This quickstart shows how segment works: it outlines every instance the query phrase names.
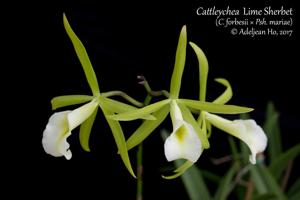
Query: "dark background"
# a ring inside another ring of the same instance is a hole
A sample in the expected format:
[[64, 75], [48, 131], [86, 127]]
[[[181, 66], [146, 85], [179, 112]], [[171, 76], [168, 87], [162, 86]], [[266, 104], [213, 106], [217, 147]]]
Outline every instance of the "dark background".
[[[13, 57], [7, 57], [10, 62], [8, 81], [4, 86], [8, 99], [3, 99], [14, 105], [5, 107], [9, 109], [7, 135], [12, 136], [5, 144], [6, 167], [9, 177], [7, 185], [18, 189], [23, 195], [45, 197], [67, 196], [76, 197], [80, 195], [102, 199], [134, 199], [136, 182], [126, 170], [117, 152], [112, 135], [100, 111], [92, 131], [91, 142], [91, 153], [85, 153], [80, 147], [78, 139], [78, 130], [74, 130], [69, 140], [73, 156], [70, 161], [60, 158], [51, 157], [44, 152], [41, 145], [42, 133], [52, 112], [50, 101], [55, 96], [71, 94], [91, 94], [83, 72], [72, 45], [63, 27], [62, 14], [65, 12], [73, 29], [85, 46], [97, 75], [101, 91], [122, 90], [141, 101], [146, 95], [144, 88], [137, 84], [136, 75], [144, 75], [154, 90], [168, 89], [172, 72], [179, 33], [182, 26], [187, 25], [188, 40], [197, 43], [207, 55], [210, 68], [208, 82], [208, 100], [214, 100], [225, 88], [212, 80], [218, 77], [223, 77], [230, 81], [233, 88], [233, 98], [230, 103], [256, 108], [251, 114], [261, 125], [264, 120], [265, 108], [268, 101], [273, 101], [280, 114], [280, 124], [285, 149], [299, 143], [299, 105], [297, 96], [299, 81], [298, 71], [299, 63], [297, 19], [293, 28], [294, 32], [292, 37], [248, 36], [230, 35], [230, 29], [215, 27], [215, 16], [196, 16], [196, 9], [200, 6], [226, 8], [228, 5], [233, 8], [248, 6], [252, 8], [262, 8], [269, 5], [279, 8], [278, 6], [292, 7], [296, 10], [294, 20], [298, 13], [293, 1], [260, 1], [260, 3], [249, 3], [250, 1], [216, 3], [216, 1], [198, 1], [191, 3], [157, 3], [152, 1], [141, 3], [93, 3], [86, 1], [79, 3], [62, 1], [33, 4], [13, 6], [7, 18], [9, 22], [7, 28], [8, 36], [2, 40], [9, 43], [7, 50]], [[144, 147], [144, 189], [145, 199], [159, 199], [168, 198], [186, 199], [186, 195], [180, 179], [168, 181], [160, 177], [165, 167], [170, 166], [166, 161], [163, 154], [163, 142], [160, 138], [159, 131], [155, 131], [146, 141]], [[192, 50], [188, 45], [186, 66], [183, 77], [181, 97], [198, 99], [198, 74], [197, 59]], [[198, 165], [204, 168], [209, 166], [210, 157], [220, 157], [229, 153], [226, 134], [217, 132], [212, 138], [212, 147], [201, 156]], [[139, 123], [131, 122], [122, 125], [127, 138]], [[134, 167], [136, 150], [131, 150], [130, 155]], [[172, 128], [167, 120], [163, 127]], [[229, 116], [233, 119], [239, 116]], [[221, 170], [219, 165], [215, 170]], [[41, 195], [36, 191], [42, 191]]]

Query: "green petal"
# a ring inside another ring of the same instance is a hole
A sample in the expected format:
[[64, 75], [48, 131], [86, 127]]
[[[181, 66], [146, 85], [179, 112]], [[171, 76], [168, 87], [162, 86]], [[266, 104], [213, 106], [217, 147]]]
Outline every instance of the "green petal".
[[74, 46], [74, 48], [78, 57], [80, 61], [86, 76], [88, 82], [94, 95], [98, 94], [100, 93], [97, 79], [93, 68], [85, 48], [81, 41], [80, 40], [74, 32], [71, 27], [64, 13], [63, 16], [63, 21], [65, 29]]
[[207, 137], [210, 138], [212, 131], [212, 127], [211, 123], [207, 120], [205, 120], [207, 131]]
[[[135, 107], [118, 101], [104, 97], [100, 96], [97, 98], [101, 99], [101, 102], [103, 106], [104, 107], [111, 112], [116, 113], [122, 113], [131, 111], [139, 109]], [[152, 120], [156, 120], [154, 119], [156, 118], [149, 114], [150, 115], [143, 116], [142, 119]]]
[[84, 103], [92, 100], [93, 98], [93, 96], [83, 95], [64, 95], [66, 96], [62, 96], [54, 97], [51, 101], [52, 106], [52, 110], [63, 107], [73, 105]]
[[177, 101], [187, 106], [198, 110], [205, 111], [213, 113], [226, 114], [236, 114], [245, 113], [249, 112], [253, 110], [252, 108], [238, 106], [232, 105], [223, 105], [207, 102], [203, 102], [194, 100], [184, 99], [180, 99]]
[[210, 145], [206, 134], [206, 129], [205, 131], [201, 129], [199, 125], [192, 114], [190, 110], [184, 105], [180, 103], [178, 103], [178, 107], [179, 106], [183, 116], [184, 120], [191, 124], [197, 133], [202, 143], [204, 149], [208, 149]]
[[169, 179], [168, 180], [176, 178], [180, 176], [188, 169], [192, 166], [193, 166], [194, 163], [190, 162], [191, 161], [187, 161], [179, 167], [175, 170], [174, 169], [175, 174], [169, 176], [165, 176], [163, 175], [161, 176], [165, 179]]
[[189, 42], [189, 43], [193, 49], [197, 56], [198, 61], [199, 65], [199, 72], [200, 90], [200, 101], [205, 101], [206, 97], [206, 88], [207, 84], [208, 68], [208, 62], [206, 57], [203, 51], [197, 45], [192, 42]]
[[92, 127], [97, 114], [98, 108], [98, 106], [94, 111], [92, 115], [84, 122], [82, 124], [80, 127], [79, 137], [80, 143], [82, 147], [85, 151], [90, 152], [89, 144], [89, 140]]
[[218, 104], [225, 104], [231, 99], [232, 95], [233, 95], [231, 86], [229, 82], [225, 79], [221, 78], [215, 79], [215, 81], [219, 83], [220, 83], [226, 87], [226, 89], [218, 98], [213, 101], [213, 103]]
[[166, 105], [157, 111], [153, 113], [153, 116], [157, 119], [155, 120], [150, 120], [152, 121], [146, 120], [141, 124], [141, 125], [130, 137], [127, 141], [127, 147], [129, 151], [131, 149], [140, 143], [152, 133], [164, 120], [167, 116], [169, 112], [169, 105]]
[[171, 80], [170, 91], [170, 97], [173, 98], [178, 98], [181, 85], [181, 81], [185, 63], [186, 56], [186, 52], [187, 38], [186, 26], [183, 26], [180, 34], [178, 44], [176, 53], [175, 64]]
[[166, 99], [150, 105], [149, 105], [140, 109], [134, 110], [128, 112], [122, 113], [116, 115], [112, 115], [108, 116], [111, 120], [112, 119], [120, 121], [128, 121], [137, 119], [141, 119], [150, 114], [158, 110], [171, 101], [170, 99]]
[[107, 117], [109, 115], [113, 114], [113, 113], [107, 110], [101, 105], [101, 101], [100, 100], [100, 105], [106, 119], [110, 127], [117, 146], [118, 148], [118, 152], [119, 152], [123, 162], [128, 170], [132, 176], [136, 178], [136, 177], [133, 171], [130, 161], [126, 144], [125, 138], [121, 127], [118, 121], [113, 120]]

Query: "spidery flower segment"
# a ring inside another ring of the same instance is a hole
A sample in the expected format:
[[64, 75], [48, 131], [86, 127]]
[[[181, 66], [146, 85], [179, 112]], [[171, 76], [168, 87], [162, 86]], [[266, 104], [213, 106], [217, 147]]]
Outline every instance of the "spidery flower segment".
[[199, 80], [200, 87], [199, 96], [199, 100], [185, 99], [179, 97], [181, 82], [185, 64], [187, 40], [186, 26], [184, 26], [181, 31], [179, 38], [175, 59], [175, 64], [170, 86], [170, 93], [167, 99], [154, 103], [140, 109], [109, 116], [113, 120], [126, 121], [138, 119], [150, 113], [157, 119], [153, 121], [145, 120], [141, 125], [131, 136], [127, 141], [127, 148], [130, 149], [137, 145], [145, 139], [162, 123], [169, 113], [173, 124], [173, 131], [170, 136], [166, 139], [164, 146], [165, 155], [168, 161], [172, 161], [178, 159], [185, 159], [186, 161], [182, 166], [175, 170], [175, 174], [170, 176], [162, 176], [167, 179], [171, 179], [179, 176], [183, 173], [198, 160], [204, 149], [210, 148], [209, 138], [212, 125], [244, 141], [249, 147], [252, 153], [250, 157], [250, 162], [255, 164], [255, 160], [256, 154], [265, 150], [267, 142], [266, 136], [261, 127], [256, 124], [254, 120], [240, 120], [230, 121], [222, 118], [215, 114], [238, 114], [252, 111], [254, 109], [226, 104], [232, 98], [232, 90], [228, 81], [222, 78], [214, 79], [219, 83], [225, 86], [226, 90], [216, 99], [212, 102], [206, 102], [206, 90], [208, 71], [208, 63], [205, 54], [196, 44], [189, 42], [195, 53], [198, 59], [199, 65]]
[[[92, 91], [92, 95], [69, 95], [54, 97], [51, 102], [53, 110], [63, 107], [73, 105], [85, 103], [84, 105], [72, 111], [67, 111], [57, 112], [52, 115], [43, 133], [42, 144], [46, 153], [56, 157], [64, 156], [69, 160], [72, 156], [69, 143], [67, 142], [67, 138], [71, 135], [71, 131], [80, 125], [79, 137], [82, 148], [86, 151], [90, 151], [89, 142], [90, 133], [99, 108], [101, 109], [109, 125], [116, 143], [119, 152], [124, 164], [133, 177], [135, 176], [130, 162], [126, 145], [126, 141], [121, 127], [118, 121], [113, 120], [107, 117], [107, 116], [112, 114], [131, 111], [137, 109], [136, 107], [108, 98], [114, 95], [120, 95], [134, 104], [138, 102], [121, 91], [112, 91], [101, 93], [98, 84], [97, 78], [87, 53], [84, 46], [72, 29], [65, 15], [64, 14], [63, 19], [65, 29], [73, 45], [78, 58], [82, 66], [89, 85]], [[152, 120], [155, 118], [149, 114], [141, 118]]]
[[[139, 144], [149, 136], [166, 118], [170, 114], [173, 127], [173, 131], [165, 141], [164, 148], [164, 152], [167, 160], [171, 161], [179, 159], [185, 159], [186, 161], [182, 166], [175, 170], [172, 176], [162, 176], [167, 179], [175, 178], [179, 176], [183, 173], [199, 159], [204, 150], [210, 148], [209, 140], [212, 126], [216, 127], [240, 139], [247, 144], [251, 151], [250, 162], [256, 164], [256, 154], [264, 151], [267, 144], [267, 137], [259, 125], [253, 120], [237, 120], [231, 121], [223, 118], [216, 114], [238, 114], [252, 111], [254, 109], [233, 105], [226, 104], [232, 98], [232, 90], [228, 81], [222, 78], [214, 79], [227, 88], [218, 98], [211, 102], [206, 102], [206, 90], [208, 71], [208, 63], [205, 54], [196, 44], [189, 42], [195, 53], [198, 59], [199, 65], [199, 80], [200, 88], [198, 100], [180, 98], [181, 81], [185, 65], [187, 42], [187, 35], [186, 26], [183, 26], [179, 38], [175, 59], [175, 63], [170, 85], [170, 93], [164, 90], [154, 94], [162, 94], [167, 98], [148, 105], [154, 95], [149, 86], [143, 81], [140, 83], [144, 84], [150, 98], [146, 98], [147, 106], [135, 100], [122, 91], [111, 91], [102, 93], [99, 88], [97, 78], [87, 53], [82, 43], [72, 29], [65, 15], [64, 14], [63, 20], [66, 31], [73, 44], [76, 53], [82, 66], [89, 85], [92, 91], [92, 95], [73, 95], [59, 96], [52, 99], [52, 108], [56, 109], [67, 106], [86, 103], [77, 109], [57, 112], [51, 116], [43, 134], [42, 144], [45, 152], [53, 156], [58, 157], [63, 156], [67, 159], [71, 159], [72, 155], [67, 139], [75, 128], [80, 126], [79, 138], [82, 148], [87, 151], [90, 151], [89, 144], [90, 133], [99, 108], [105, 116], [115, 140], [119, 153], [124, 164], [131, 175], [135, 177], [128, 154], [128, 151]], [[143, 119], [142, 123], [132, 135], [126, 141], [121, 127], [118, 121], [132, 121], [130, 120]], [[119, 95], [135, 106], [130, 105], [111, 99], [110, 96]]]

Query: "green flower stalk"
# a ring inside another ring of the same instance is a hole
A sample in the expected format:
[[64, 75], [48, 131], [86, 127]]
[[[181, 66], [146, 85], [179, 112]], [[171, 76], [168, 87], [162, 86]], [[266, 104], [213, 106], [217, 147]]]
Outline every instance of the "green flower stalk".
[[[237, 114], [249, 112], [253, 110], [252, 108], [243, 107], [232, 105], [225, 105], [219, 102], [227, 99], [230, 93], [228, 90], [221, 95], [216, 102], [211, 103], [205, 101], [206, 87], [206, 77], [200, 81], [201, 85], [200, 100], [183, 99], [179, 97], [182, 76], [185, 64], [187, 40], [186, 26], [184, 26], [181, 31], [179, 38], [175, 60], [175, 64], [170, 86], [170, 94], [165, 96], [169, 98], [139, 109], [109, 116], [109, 118], [120, 121], [128, 121], [142, 118], [150, 114], [154, 116], [157, 120], [145, 120], [141, 125], [131, 136], [127, 141], [127, 148], [130, 149], [141, 143], [146, 138], [162, 123], [169, 113], [170, 113], [173, 125], [173, 131], [170, 136], [166, 139], [165, 146], [165, 154], [168, 161], [179, 159], [185, 159], [188, 161], [182, 166], [174, 171], [176, 174], [167, 178], [174, 178], [180, 175], [194, 163], [197, 161], [204, 149], [208, 149], [210, 146], [208, 139], [210, 125], [205, 118], [201, 117], [197, 121], [191, 112], [197, 112], [202, 116], [204, 111], [208, 113], [225, 114]], [[201, 76], [207, 77], [208, 68], [200, 70]], [[222, 79], [217, 80], [226, 86], [226, 81]], [[200, 59], [201, 64], [208, 61]], [[195, 49], [191, 42], [191, 46]]]

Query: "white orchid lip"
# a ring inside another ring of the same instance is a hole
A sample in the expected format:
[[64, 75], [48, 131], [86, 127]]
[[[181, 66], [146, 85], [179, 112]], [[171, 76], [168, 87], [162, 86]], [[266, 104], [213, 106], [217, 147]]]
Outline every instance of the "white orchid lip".
[[267, 139], [266, 135], [263, 130], [259, 125], [257, 125], [255, 121], [251, 119], [247, 120], [237, 120], [231, 121], [210, 113], [205, 113], [206, 117], [206, 118], [211, 124], [224, 131], [240, 139], [247, 144], [250, 149], [251, 153], [250, 157], [249, 155], [249, 160], [252, 164], [256, 164], [256, 154], [263, 152], [266, 148], [267, 144]]
[[45, 152], [51, 155], [56, 157], [65, 156], [66, 159], [71, 159], [72, 155], [71, 151], [69, 148], [70, 146], [66, 139], [71, 135], [71, 131], [82, 123], [91, 115], [98, 105], [97, 101], [94, 100], [72, 111], [66, 111], [54, 113], [50, 118], [45, 130], [44, 129], [42, 143]]
[[67, 119], [68, 114], [72, 111], [64, 111], [62, 112], [58, 112], [53, 114], [50, 118], [45, 130], [44, 129], [42, 142], [45, 152], [53, 156], [57, 157], [64, 156], [69, 160], [72, 156], [71, 152], [69, 149], [69, 143], [67, 143], [66, 139], [71, 133], [71, 131], [69, 131]]
[[172, 161], [178, 159], [182, 159], [180, 158], [186, 159], [194, 163], [198, 160], [202, 152], [202, 145], [200, 140], [197, 134], [192, 126], [188, 123], [183, 120], [181, 112], [178, 106], [174, 100], [171, 104], [171, 113], [173, 125], [173, 131], [169, 137], [165, 140], [164, 149], [165, 155], [168, 161]]

